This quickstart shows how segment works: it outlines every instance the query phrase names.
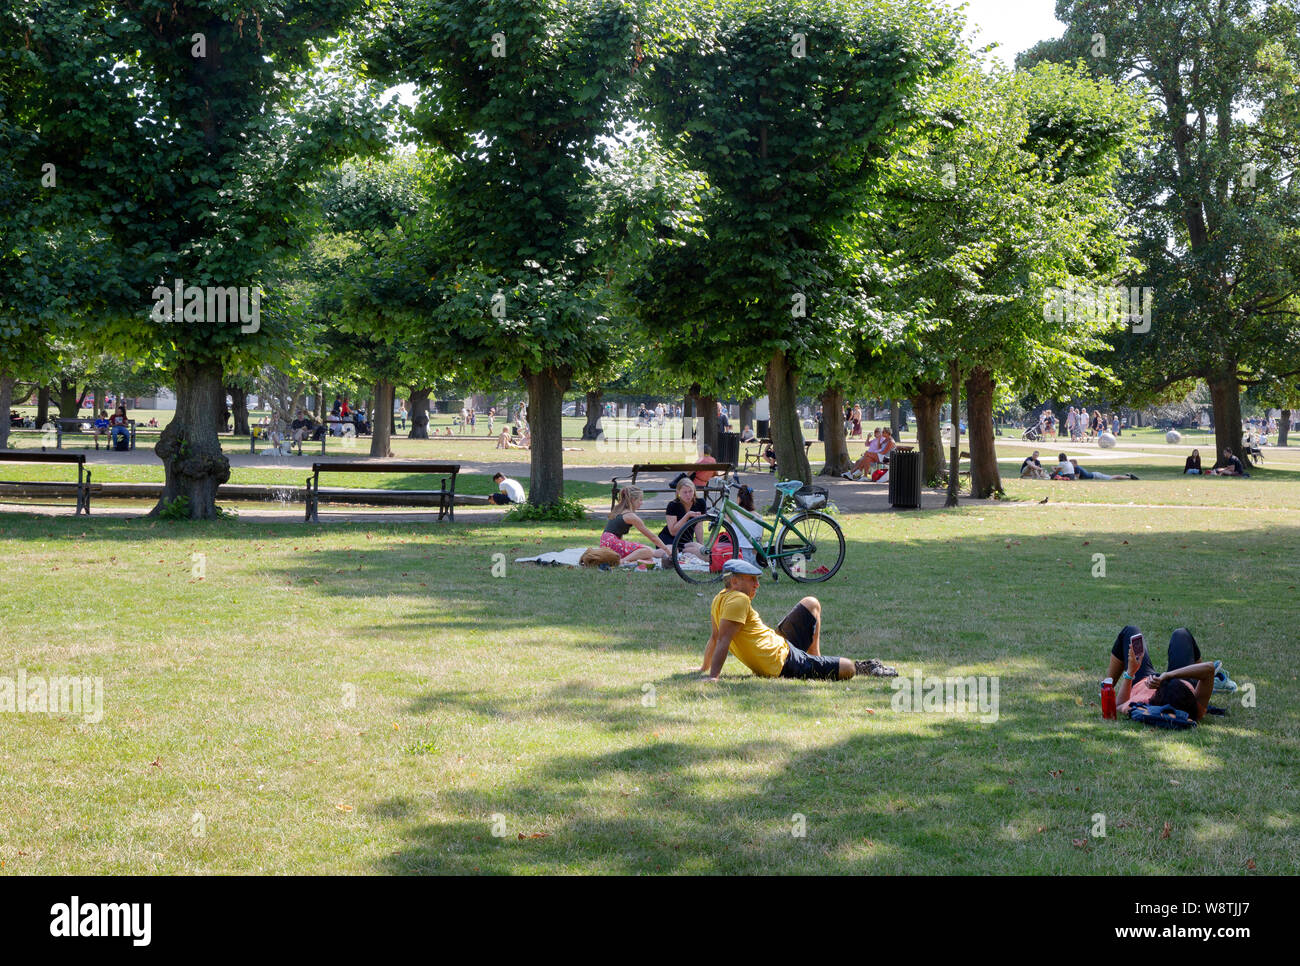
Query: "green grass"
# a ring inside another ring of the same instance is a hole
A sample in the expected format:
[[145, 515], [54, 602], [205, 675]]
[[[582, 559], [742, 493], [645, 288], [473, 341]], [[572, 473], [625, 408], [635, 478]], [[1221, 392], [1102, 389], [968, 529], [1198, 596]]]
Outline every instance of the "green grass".
[[[601, 521], [571, 526], [202, 523], [0, 515], [0, 546], [14, 578], [0, 584], [0, 673], [101, 675], [106, 691], [103, 721], [37, 714], [0, 714], [0, 861], [13, 873], [718, 872], [1223, 874], [1300, 872], [1295, 762], [1300, 751], [1295, 644], [1300, 514], [1282, 509], [1266, 517], [1187, 509], [1075, 508], [1021, 504], [843, 518], [850, 552], [842, 575], [811, 590], [825, 603], [825, 653], [882, 657], [905, 673], [999, 675], [1000, 719], [892, 711], [889, 683], [865, 678], [841, 684], [757, 680], [731, 660], [717, 686], [697, 681], [710, 597], [668, 573], [603, 573], [510, 564], [494, 578], [493, 563], [568, 545], [594, 545]], [[1239, 683], [1255, 685], [1257, 708], [1223, 696], [1231, 715], [1182, 734], [1099, 720], [1096, 691], [1111, 640], [1124, 622], [1140, 623], [1157, 655], [1174, 626], [1190, 626], [1207, 657], [1223, 659]], [[765, 581], [755, 605], [773, 622], [806, 588]], [[1106, 838], [1087, 835], [1097, 812], [1107, 816]], [[1094, 553], [1106, 554], [1106, 576], [1093, 578]], [[807, 837], [791, 836], [796, 814], [806, 817]], [[192, 576], [195, 553], [205, 554], [204, 579]]]

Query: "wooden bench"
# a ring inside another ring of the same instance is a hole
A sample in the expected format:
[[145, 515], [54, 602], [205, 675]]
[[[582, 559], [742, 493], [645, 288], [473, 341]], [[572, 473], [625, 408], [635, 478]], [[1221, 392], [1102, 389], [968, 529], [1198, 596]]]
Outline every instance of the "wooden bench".
[[[345, 493], [351, 496], [381, 495], [387, 502], [402, 497], [437, 498], [439, 521], [445, 518], [454, 521], [455, 483], [461, 464], [394, 460], [359, 460], [355, 461], [318, 462], [312, 464], [312, 476], [307, 479], [305, 496], [306, 508], [305, 522], [319, 522], [318, 509], [320, 498], [335, 493]], [[409, 490], [346, 488], [329, 488], [322, 490], [319, 484], [320, 474], [332, 472], [388, 473], [429, 474], [441, 476], [439, 489]]]
[[[23, 452], [10, 450], [0, 450], [0, 461], [8, 462], [75, 464], [78, 468], [78, 480], [75, 487], [75, 493], [77, 502], [75, 514], [89, 514], [91, 472], [85, 466], [85, 456], [81, 454]], [[27, 485], [25, 481], [0, 481], [0, 486], [20, 486]], [[65, 485], [71, 487], [70, 483]]]
[[[714, 471], [716, 475], [725, 479], [731, 474], [735, 464], [717, 462], [713, 463], [651, 464], [634, 464], [629, 478], [614, 477], [612, 481], [611, 498], [611, 513], [617, 504], [619, 491], [623, 486], [630, 485], [638, 486], [647, 494], [671, 493], [675, 490], [670, 483], [660, 486], [647, 486], [637, 481], [640, 476], [650, 474], [671, 474], [675, 476], [682, 473], [692, 475], [697, 472]], [[712, 499], [712, 503], [722, 499], [720, 490]]]
[[[768, 446], [772, 445], [770, 438], [759, 438], [747, 442], [744, 457], [743, 468], [747, 470], [751, 467], [757, 470], [761, 469], [760, 463]], [[805, 455], [807, 455], [814, 441], [810, 440], [803, 440]], [[776, 473], [776, 468], [774, 464], [768, 468], [769, 472]]]

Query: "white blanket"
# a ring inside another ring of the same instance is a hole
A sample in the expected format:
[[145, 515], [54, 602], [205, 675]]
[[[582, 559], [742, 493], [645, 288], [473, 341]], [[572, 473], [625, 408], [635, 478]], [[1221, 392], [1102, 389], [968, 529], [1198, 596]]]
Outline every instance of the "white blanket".
[[[587, 547], [578, 547], [544, 553], [533, 557], [515, 558], [516, 563], [532, 562], [541, 565], [561, 565], [575, 567], [581, 566], [580, 560]], [[623, 564], [624, 569], [637, 569], [637, 563]], [[656, 569], [647, 565], [647, 570]], [[665, 565], [671, 567], [670, 562]]]

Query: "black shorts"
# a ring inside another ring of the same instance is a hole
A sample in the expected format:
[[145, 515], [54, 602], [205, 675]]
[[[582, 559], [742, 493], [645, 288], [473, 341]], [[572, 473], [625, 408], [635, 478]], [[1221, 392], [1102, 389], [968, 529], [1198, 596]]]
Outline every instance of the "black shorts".
[[781, 620], [776, 629], [790, 645], [789, 653], [780, 673], [781, 677], [797, 679], [839, 679], [840, 657], [815, 656], [807, 653], [807, 648], [811, 646], [817, 627], [817, 619], [800, 602]]

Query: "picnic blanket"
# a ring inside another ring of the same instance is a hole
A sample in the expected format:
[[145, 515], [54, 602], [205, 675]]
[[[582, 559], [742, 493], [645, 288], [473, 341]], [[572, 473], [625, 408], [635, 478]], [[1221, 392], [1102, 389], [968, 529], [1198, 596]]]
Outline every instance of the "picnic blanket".
[[[548, 552], [532, 557], [516, 558], [514, 562], [519, 563], [531, 562], [540, 565], [565, 566], [577, 567], [581, 566], [581, 557], [588, 547], [577, 547], [556, 551]], [[637, 563], [622, 564], [622, 569], [637, 570]], [[656, 569], [647, 565], [647, 572]]]

